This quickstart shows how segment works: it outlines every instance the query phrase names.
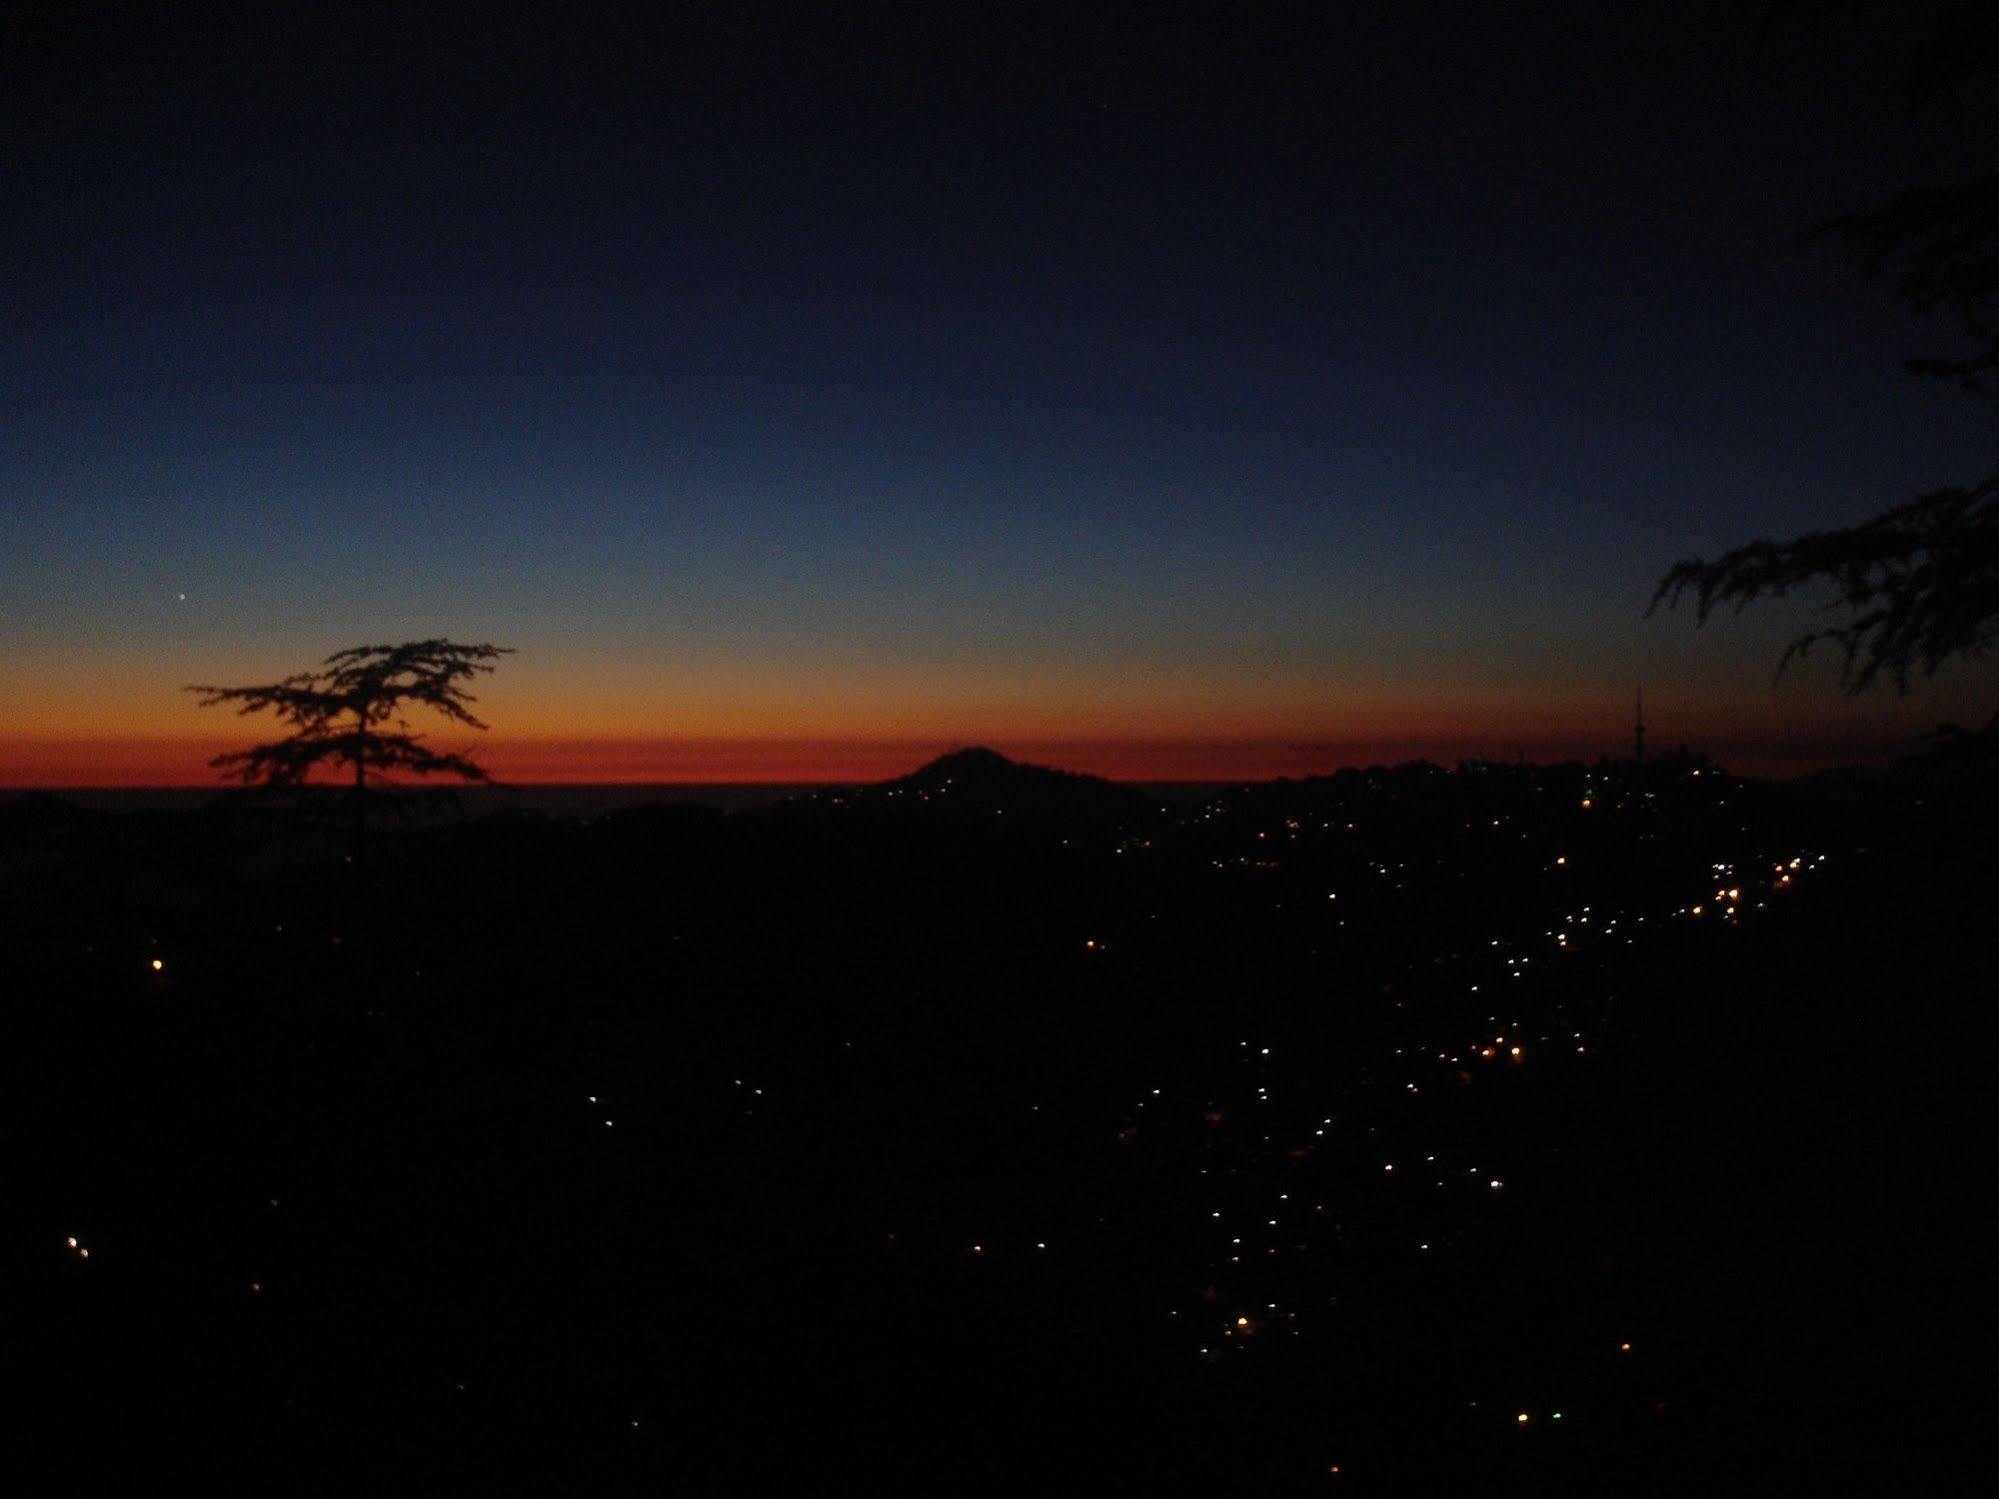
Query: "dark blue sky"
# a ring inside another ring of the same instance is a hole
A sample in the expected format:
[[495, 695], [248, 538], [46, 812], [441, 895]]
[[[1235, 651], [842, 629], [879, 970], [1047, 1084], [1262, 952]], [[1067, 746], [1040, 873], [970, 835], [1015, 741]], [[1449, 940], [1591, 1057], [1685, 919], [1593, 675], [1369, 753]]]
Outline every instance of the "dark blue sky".
[[1662, 732], [1747, 755], [1829, 752], [1977, 709], [1991, 675], [1953, 677], [1907, 703], [1840, 704], [1826, 671], [1766, 688], [1777, 648], [1802, 617], [1779, 608], [1727, 627], [1639, 617], [1665, 564], [1759, 535], [1841, 523], [1990, 468], [1991, 407], [1900, 373], [1899, 360], [1950, 343], [1802, 232], [1830, 215], [1978, 168], [1991, 140], [1965, 111], [1905, 112], [1889, 51], [1859, 32], [1776, 30], [1645, 3], [1146, 11], [1046, 26], [1026, 13], [742, 19], [733, 6], [689, 23], [558, 14], [479, 29], [419, 10], [230, 31], [161, 14], [143, 35], [66, 11], [30, 12], [10, 40], [2, 501], [11, 541], [0, 561], [0, 742], [101, 738], [214, 735], [178, 683], [289, 670], [354, 640], [446, 633], [520, 647], [487, 698], [497, 737], [620, 743], [622, 773], [691, 773], [674, 744], [991, 740], [1025, 746], [1164, 745], [1289, 745], [1315, 765], [1354, 745], [1419, 753], [1614, 746], [1641, 674]]

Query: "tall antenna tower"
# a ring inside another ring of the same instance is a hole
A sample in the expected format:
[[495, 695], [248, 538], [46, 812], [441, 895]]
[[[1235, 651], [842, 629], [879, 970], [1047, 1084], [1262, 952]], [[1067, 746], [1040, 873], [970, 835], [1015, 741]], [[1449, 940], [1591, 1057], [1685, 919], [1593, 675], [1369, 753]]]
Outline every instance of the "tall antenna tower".
[[1646, 730], [1643, 715], [1642, 682], [1637, 689], [1636, 721], [1634, 729], [1635, 751], [1635, 762], [1642, 767], [1644, 761], [1644, 743]]

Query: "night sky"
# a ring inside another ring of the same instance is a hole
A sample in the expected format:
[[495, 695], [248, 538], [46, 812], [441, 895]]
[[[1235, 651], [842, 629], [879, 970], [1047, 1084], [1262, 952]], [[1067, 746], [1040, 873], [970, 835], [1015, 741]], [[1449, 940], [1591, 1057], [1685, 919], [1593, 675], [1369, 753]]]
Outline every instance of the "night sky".
[[1989, 716], [1990, 667], [1847, 703], [1828, 657], [1769, 684], [1782, 643], [1812, 617], [1800, 600], [1696, 629], [1689, 612], [1641, 617], [1665, 567], [1751, 538], [1841, 524], [1990, 469], [1991, 408], [1899, 367], [1950, 342], [1805, 230], [1918, 182], [1959, 180], [1991, 143], [1947, 109], [1908, 117], [1889, 50], [1866, 37], [1721, 20], [1681, 3], [1107, 10], [1087, 25], [926, 9], [892, 21], [834, 6], [812, 21], [725, 5], [692, 22], [585, 8], [476, 27], [410, 6], [318, 31], [292, 16], [221, 28], [164, 7], [138, 32], [124, 15], [21, 9], [2, 39], [6, 317], [0, 325], [0, 784], [200, 783], [206, 756], [257, 731], [195, 704], [183, 683], [267, 681], [350, 644], [443, 635], [518, 649], [480, 689], [487, 763], [514, 780], [819, 780], [894, 773], [957, 743], [1123, 776], [1202, 780], [1471, 753], [1544, 758], [1623, 751], [1641, 679], [1654, 746], [1687, 741], [1751, 772], [1880, 754], [1941, 720]]

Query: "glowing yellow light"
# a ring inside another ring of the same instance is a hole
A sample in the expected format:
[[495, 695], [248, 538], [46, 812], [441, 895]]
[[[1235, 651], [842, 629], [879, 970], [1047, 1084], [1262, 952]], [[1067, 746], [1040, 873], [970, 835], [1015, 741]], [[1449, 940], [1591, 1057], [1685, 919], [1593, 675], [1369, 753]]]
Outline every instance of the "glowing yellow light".
[[158, 972], [163, 970], [164, 965], [162, 959], [155, 958], [151, 960], [150, 965], [153, 971]]
[[1559, 866], [1566, 866], [1566, 856], [1558, 856], [1555, 862]]
[[1623, 1353], [1630, 1353], [1632, 1346], [1629, 1342], [1624, 1342], [1619, 1345], [1619, 1351]]
[[1236, 1321], [1237, 1327], [1247, 1327], [1249, 1324], [1249, 1319], [1245, 1316], [1239, 1316]]
[[1529, 1422], [1530, 1418], [1529, 1413], [1522, 1412], [1517, 1414], [1516, 1421], [1519, 1424], [1525, 1424]]
[[1522, 1057], [1522, 1048], [1518, 1046], [1514, 1046], [1510, 1048], [1510, 1055], [1515, 1058]]

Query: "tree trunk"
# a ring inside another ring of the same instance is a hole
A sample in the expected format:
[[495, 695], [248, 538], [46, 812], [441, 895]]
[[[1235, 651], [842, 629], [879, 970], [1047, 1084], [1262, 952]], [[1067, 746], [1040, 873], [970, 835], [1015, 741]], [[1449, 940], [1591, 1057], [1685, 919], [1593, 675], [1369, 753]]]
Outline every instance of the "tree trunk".
[[367, 745], [367, 714], [365, 706], [358, 708], [354, 755], [352, 868], [348, 888], [349, 916], [344, 951], [361, 1012], [365, 1012], [373, 987], [370, 979], [373, 945], [369, 914], [372, 896], [368, 852], [366, 763]]
[[353, 849], [354, 871], [357, 884], [364, 878], [365, 861], [367, 849], [365, 765], [366, 743], [366, 709], [357, 709], [358, 719], [354, 763], [354, 838]]

